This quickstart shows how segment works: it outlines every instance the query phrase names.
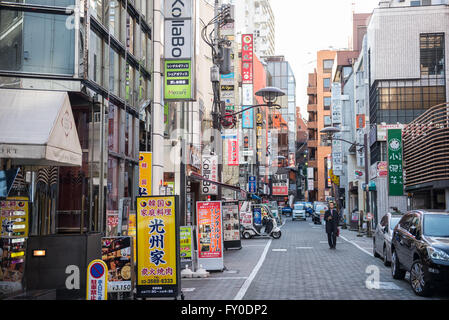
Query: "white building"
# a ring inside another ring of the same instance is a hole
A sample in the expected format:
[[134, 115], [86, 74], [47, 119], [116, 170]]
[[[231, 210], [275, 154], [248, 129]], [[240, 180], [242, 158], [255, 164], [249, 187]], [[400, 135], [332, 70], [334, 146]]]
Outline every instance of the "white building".
[[254, 34], [254, 51], [258, 57], [267, 56], [273, 56], [275, 53], [275, 18], [269, 0], [237, 0], [231, 1], [235, 6], [235, 26], [237, 41], [241, 38], [241, 34]]

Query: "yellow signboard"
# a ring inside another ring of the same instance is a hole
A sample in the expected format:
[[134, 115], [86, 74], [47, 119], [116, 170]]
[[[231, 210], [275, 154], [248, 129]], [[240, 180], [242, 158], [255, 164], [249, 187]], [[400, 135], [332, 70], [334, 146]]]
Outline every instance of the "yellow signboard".
[[3, 201], [0, 201], [0, 212], [1, 232], [1, 236], [13, 236], [26, 237], [28, 236], [29, 222], [28, 218], [29, 216], [29, 198], [25, 197], [10, 197]]
[[140, 152], [139, 155], [139, 196], [150, 196], [152, 193], [152, 152]]
[[162, 297], [177, 296], [179, 291], [179, 230], [177, 214], [177, 196], [150, 196], [150, 197], [137, 197], [137, 213], [136, 217], [137, 231], [137, 295], [143, 297]]

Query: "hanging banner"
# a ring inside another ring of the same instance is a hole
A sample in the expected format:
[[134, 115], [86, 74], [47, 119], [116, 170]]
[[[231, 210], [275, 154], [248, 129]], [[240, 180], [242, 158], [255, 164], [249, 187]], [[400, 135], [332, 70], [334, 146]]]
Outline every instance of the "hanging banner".
[[198, 229], [197, 233], [198, 257], [198, 261], [199, 265], [203, 265], [204, 269], [209, 270], [223, 270], [224, 266], [223, 261], [223, 243], [222, 220], [222, 210], [221, 201], [210, 201], [206, 202], [197, 202], [197, 217]]
[[402, 129], [388, 129], [387, 136], [388, 170], [388, 176], [389, 196], [404, 196], [403, 175], [403, 156], [402, 133]]
[[241, 57], [242, 65], [241, 69], [242, 77], [242, 84], [252, 84], [253, 82], [253, 34], [243, 34], [242, 37], [242, 59]]
[[132, 251], [132, 237], [106, 237], [102, 239], [102, 260], [106, 263], [108, 271], [107, 286], [109, 292], [131, 292], [133, 289], [133, 274], [134, 267]]
[[193, 257], [192, 253], [194, 252], [193, 249], [193, 233], [192, 226], [181, 226], [180, 229], [180, 257], [182, 261], [191, 261]]
[[179, 278], [180, 274], [179, 247], [178, 204], [178, 196], [152, 196], [150, 197], [137, 197], [137, 204], [137, 296], [142, 297], [177, 297], [180, 292], [180, 283]]
[[[202, 159], [202, 176], [207, 179], [214, 181], [217, 181], [218, 177], [218, 156], [212, 155], [203, 154]], [[203, 195], [218, 195], [218, 187], [217, 185], [207, 181], [202, 181], [201, 191]]]
[[239, 166], [239, 146], [238, 139], [228, 139], [228, 166]]
[[101, 260], [92, 260], [88, 266], [87, 271], [86, 299], [87, 300], [107, 300], [107, 278], [108, 270], [107, 266], [105, 262]]
[[222, 203], [223, 221], [223, 237], [224, 245], [225, 249], [234, 248], [241, 248], [240, 229], [239, 206], [239, 201], [228, 201]]
[[139, 196], [148, 196], [152, 194], [152, 152], [140, 152], [139, 155]]
[[[254, 109], [250, 109], [245, 111], [242, 113], [242, 128], [245, 129], [253, 129], [254, 127]], [[246, 108], [245, 106], [241, 108]]]

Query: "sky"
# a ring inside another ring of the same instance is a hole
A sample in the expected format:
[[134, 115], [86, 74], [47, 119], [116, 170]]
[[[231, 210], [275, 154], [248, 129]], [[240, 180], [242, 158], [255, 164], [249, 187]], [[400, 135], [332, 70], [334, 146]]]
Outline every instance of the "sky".
[[269, 0], [275, 17], [275, 55], [284, 55], [291, 66], [295, 75], [296, 83], [296, 105], [300, 107], [303, 118], [307, 119], [307, 96], [306, 91], [308, 79], [308, 73], [312, 73], [316, 65], [316, 53], [320, 50], [348, 49], [349, 45], [349, 40], [352, 34], [352, 10], [356, 13], [371, 13], [373, 9], [378, 7], [379, 0]]

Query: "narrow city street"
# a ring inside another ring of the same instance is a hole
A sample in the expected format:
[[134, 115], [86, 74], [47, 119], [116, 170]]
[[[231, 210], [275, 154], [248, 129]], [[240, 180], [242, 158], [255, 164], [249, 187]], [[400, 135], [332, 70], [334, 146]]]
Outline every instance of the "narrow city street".
[[[358, 237], [356, 231], [342, 230], [335, 250], [330, 250], [327, 243], [327, 238], [323, 225], [314, 225], [309, 218], [305, 221], [293, 221], [288, 217], [282, 228], [282, 237], [278, 240], [265, 238], [242, 240], [242, 250], [226, 250], [224, 258], [226, 270], [222, 272], [212, 272], [209, 278], [199, 279], [182, 279], [182, 286], [186, 300], [353, 300], [374, 300], [449, 299], [449, 290], [439, 290], [432, 298], [422, 298], [415, 295], [411, 290], [407, 275], [405, 281], [393, 280], [389, 267], [384, 266], [381, 260], [372, 256], [372, 238]], [[377, 271], [379, 275], [377, 289], [374, 282], [367, 281], [375, 277]]]

